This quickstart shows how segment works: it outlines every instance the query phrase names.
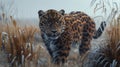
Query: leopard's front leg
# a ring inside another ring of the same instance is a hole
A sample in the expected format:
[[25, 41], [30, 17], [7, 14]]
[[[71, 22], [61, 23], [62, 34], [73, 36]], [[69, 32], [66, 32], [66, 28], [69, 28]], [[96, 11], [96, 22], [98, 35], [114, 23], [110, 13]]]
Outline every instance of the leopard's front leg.
[[48, 51], [48, 52], [52, 58], [52, 51], [50, 47], [50, 43], [51, 41], [47, 36], [47, 35], [42, 33], [41, 36], [46, 47]]
[[65, 32], [63, 33], [62, 33], [60, 37], [55, 41], [54, 40], [55, 49], [52, 54], [52, 62], [56, 64], [63, 64], [67, 61], [67, 57], [68, 57], [70, 51], [71, 41], [72, 40], [70, 34], [71, 33]]

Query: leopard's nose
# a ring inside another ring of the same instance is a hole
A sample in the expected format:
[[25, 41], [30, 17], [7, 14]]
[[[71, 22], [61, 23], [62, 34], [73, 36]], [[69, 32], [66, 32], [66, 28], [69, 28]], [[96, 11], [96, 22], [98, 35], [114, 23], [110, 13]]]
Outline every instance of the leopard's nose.
[[54, 33], [58, 32], [55, 30], [50, 31], [53, 33]]

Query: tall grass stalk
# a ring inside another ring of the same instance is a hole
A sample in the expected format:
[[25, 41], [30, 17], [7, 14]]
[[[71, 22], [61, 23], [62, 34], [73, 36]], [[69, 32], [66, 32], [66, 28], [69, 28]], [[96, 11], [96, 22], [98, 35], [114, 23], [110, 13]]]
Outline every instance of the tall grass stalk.
[[113, 19], [113, 20], [110, 24], [110, 28], [109, 26], [106, 30], [107, 39], [106, 42], [107, 40], [106, 44], [101, 44], [102, 46], [102, 48], [101, 46], [99, 52], [95, 53], [98, 54], [98, 59], [96, 61], [96, 66], [99, 67], [120, 67], [120, 17], [119, 15], [117, 19]]

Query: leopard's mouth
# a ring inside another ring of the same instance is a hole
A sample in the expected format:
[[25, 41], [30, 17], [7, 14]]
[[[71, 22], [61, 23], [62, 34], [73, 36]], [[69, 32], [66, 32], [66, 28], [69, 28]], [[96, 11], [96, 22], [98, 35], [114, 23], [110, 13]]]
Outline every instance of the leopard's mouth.
[[59, 39], [57, 38], [61, 35], [59, 34], [51, 34], [53, 35], [49, 35], [47, 36], [51, 39]]
[[58, 39], [58, 36], [53, 36], [55, 37], [50, 37], [50, 39]]

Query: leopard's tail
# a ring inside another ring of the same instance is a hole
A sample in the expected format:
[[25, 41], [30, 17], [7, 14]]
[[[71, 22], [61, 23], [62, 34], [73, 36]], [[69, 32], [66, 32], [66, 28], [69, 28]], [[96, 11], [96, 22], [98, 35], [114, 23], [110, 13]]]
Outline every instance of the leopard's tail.
[[102, 34], [105, 29], [106, 25], [106, 22], [105, 21], [101, 21], [103, 22], [101, 23], [99, 28], [97, 28], [99, 29], [95, 31], [95, 35], [92, 37], [95, 39], [99, 38]]

